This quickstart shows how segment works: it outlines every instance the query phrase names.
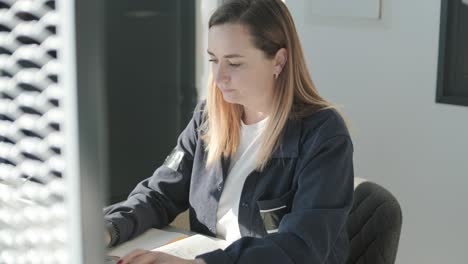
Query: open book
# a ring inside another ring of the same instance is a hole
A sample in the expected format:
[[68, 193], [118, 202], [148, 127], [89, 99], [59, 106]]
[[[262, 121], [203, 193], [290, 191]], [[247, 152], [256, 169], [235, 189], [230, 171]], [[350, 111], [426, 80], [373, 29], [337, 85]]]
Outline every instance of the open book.
[[225, 249], [229, 244], [227, 241], [215, 238], [197, 234], [160, 247], [154, 249], [151, 251], [159, 251], [167, 253], [176, 256], [187, 259], [194, 259], [198, 255], [212, 251], [218, 249]]
[[136, 238], [122, 244], [117, 247], [113, 248], [108, 251], [108, 255], [122, 257], [136, 249], [140, 249], [163, 252], [183, 258], [188, 259], [193, 259], [198, 255], [218, 249], [225, 249], [229, 244], [227, 241], [181, 230], [171, 227], [162, 230], [158, 229], [151, 229]]

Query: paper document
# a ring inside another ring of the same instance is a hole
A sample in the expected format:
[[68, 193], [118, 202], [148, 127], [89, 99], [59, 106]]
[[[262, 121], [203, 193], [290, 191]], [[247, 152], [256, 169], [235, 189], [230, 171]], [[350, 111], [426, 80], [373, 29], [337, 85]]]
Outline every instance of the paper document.
[[168, 231], [163, 230], [159, 229], [150, 229], [139, 236], [116, 247], [109, 250], [107, 254], [111, 256], [115, 256], [122, 257], [136, 249], [151, 250], [155, 248], [160, 247], [172, 241], [183, 238], [188, 237], [188, 235], [180, 232]]
[[187, 259], [194, 259], [198, 255], [219, 249], [225, 249], [229, 245], [228, 241], [223, 240], [198, 234], [197, 234], [157, 248], [156, 248], [151, 251], [158, 251], [167, 253], [176, 256]]

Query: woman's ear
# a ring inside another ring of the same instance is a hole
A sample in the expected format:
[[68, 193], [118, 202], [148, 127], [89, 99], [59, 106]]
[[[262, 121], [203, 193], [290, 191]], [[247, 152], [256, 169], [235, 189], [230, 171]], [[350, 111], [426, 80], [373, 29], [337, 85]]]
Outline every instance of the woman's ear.
[[284, 48], [282, 48], [277, 51], [277, 52], [274, 59], [274, 75], [279, 75], [287, 61], [287, 50]]

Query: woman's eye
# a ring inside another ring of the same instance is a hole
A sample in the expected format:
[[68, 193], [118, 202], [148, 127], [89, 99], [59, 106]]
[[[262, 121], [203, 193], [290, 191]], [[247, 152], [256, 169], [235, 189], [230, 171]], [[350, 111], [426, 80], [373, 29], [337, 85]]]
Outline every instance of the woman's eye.
[[236, 64], [230, 63], [229, 65], [233, 67], [238, 67], [242, 64]]
[[217, 60], [214, 59], [210, 59], [209, 62], [217, 63]]

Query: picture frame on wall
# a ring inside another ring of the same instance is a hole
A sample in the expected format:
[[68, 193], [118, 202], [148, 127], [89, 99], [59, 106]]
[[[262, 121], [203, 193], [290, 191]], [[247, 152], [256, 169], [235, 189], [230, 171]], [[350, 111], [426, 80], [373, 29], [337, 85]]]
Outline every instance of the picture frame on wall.
[[441, 103], [468, 106], [468, 0], [442, 0], [440, 25], [439, 48], [438, 70], [436, 96], [436, 102]]

